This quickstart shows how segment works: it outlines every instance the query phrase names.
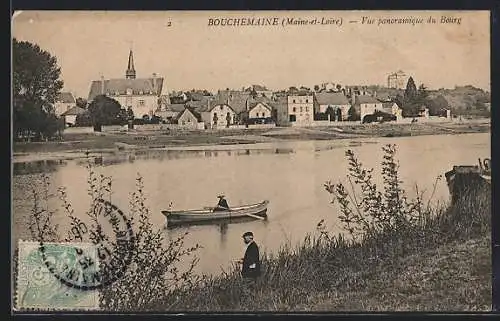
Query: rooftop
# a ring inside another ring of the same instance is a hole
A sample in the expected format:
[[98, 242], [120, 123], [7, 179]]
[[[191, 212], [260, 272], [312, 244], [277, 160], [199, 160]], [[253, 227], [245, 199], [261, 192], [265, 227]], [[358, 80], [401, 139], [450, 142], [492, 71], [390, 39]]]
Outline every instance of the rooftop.
[[320, 105], [347, 105], [350, 103], [349, 102], [346, 96], [342, 93], [317, 93], [316, 95], [316, 99]]
[[[97, 96], [103, 94], [108, 94], [112, 96], [117, 94], [121, 95], [125, 95], [128, 89], [131, 89], [133, 95], [155, 95], [160, 96], [163, 84], [163, 78], [155, 78], [119, 79], [97, 80], [92, 82], [88, 98], [89, 103]], [[156, 81], [156, 86], [153, 85]]]
[[58, 96], [56, 101], [62, 103], [75, 103], [76, 101], [72, 93], [68, 92], [60, 92]]

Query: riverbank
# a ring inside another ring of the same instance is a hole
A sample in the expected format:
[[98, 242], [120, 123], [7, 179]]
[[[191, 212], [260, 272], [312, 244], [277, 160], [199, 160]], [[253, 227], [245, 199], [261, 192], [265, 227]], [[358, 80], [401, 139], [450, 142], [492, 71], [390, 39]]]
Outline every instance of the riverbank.
[[487, 191], [477, 191], [461, 199], [457, 204], [446, 209], [440, 209], [423, 224], [369, 236], [363, 242], [351, 243], [340, 237], [333, 237], [327, 240], [318, 238], [308, 238], [297, 247], [285, 247], [274, 257], [263, 257], [263, 274], [259, 281], [252, 287], [242, 281], [236, 270], [221, 276], [209, 278], [200, 287], [176, 294], [175, 299], [165, 300], [154, 306], [155, 310], [196, 311], [360, 311], [491, 311], [491, 244], [490, 240], [491, 196]]
[[56, 160], [82, 158], [86, 156], [86, 152], [90, 152], [92, 157], [107, 153], [112, 153], [118, 150], [117, 145], [126, 150], [162, 149], [174, 147], [250, 144], [269, 142], [297, 140], [326, 140], [351, 139], [369, 137], [394, 137], [428, 135], [478, 133], [491, 131], [489, 119], [479, 121], [469, 122], [429, 123], [399, 124], [395, 123], [375, 124], [348, 124], [350, 125], [309, 128], [291, 127], [285, 128], [233, 130], [178, 132], [129, 132], [74, 134], [64, 134], [64, 141], [50, 142], [13, 142], [13, 162], [22, 162], [40, 160]]

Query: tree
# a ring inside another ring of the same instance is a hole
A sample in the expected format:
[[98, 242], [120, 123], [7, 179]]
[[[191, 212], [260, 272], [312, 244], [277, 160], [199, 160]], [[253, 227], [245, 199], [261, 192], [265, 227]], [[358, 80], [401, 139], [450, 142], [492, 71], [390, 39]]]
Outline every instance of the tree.
[[343, 87], [339, 84], [337, 84], [336, 87], [337, 91], [340, 91], [342, 88]]
[[86, 109], [87, 107], [87, 100], [83, 98], [80, 97], [76, 99], [76, 106], [80, 107], [81, 108]]
[[97, 131], [101, 131], [101, 126], [106, 125], [111, 125], [122, 124], [126, 119], [123, 118], [124, 112], [123, 112], [120, 104], [115, 100], [111, 98], [104, 95], [97, 95], [91, 103], [88, 108], [94, 129]]
[[406, 102], [410, 102], [417, 97], [417, 90], [416, 86], [412, 77], [409, 77], [405, 91], [405, 93], [404, 97]]
[[348, 120], [351, 121], [358, 121], [360, 120], [360, 116], [357, 112], [355, 107], [353, 106], [352, 105], [348, 111]]
[[28, 133], [28, 135], [34, 134], [36, 138], [51, 137], [53, 131], [46, 127], [57, 126], [57, 124], [50, 123], [58, 120], [54, 117], [49, 116], [53, 111], [53, 106], [63, 86], [63, 81], [59, 79], [61, 72], [57, 63], [57, 59], [48, 52], [41, 49], [38, 45], [23, 41], [18, 41], [14, 37], [13, 42], [13, 121], [14, 129], [17, 135]]
[[127, 120], [134, 120], [135, 116], [134, 117], [134, 113], [131, 107], [128, 107], [127, 112]]
[[426, 89], [422, 84], [420, 87], [422, 91], [418, 92], [414, 81], [411, 76], [408, 80], [404, 96], [404, 100], [402, 108], [403, 109], [402, 113], [404, 117], [412, 117], [417, 115], [420, 107], [422, 106], [423, 102], [420, 98], [426, 95]]
[[314, 91], [317, 92], [321, 89], [320, 88], [318, 85], [314, 85]]
[[439, 96], [433, 99], [429, 100], [428, 101], [427, 105], [429, 109], [429, 113], [431, 116], [435, 116], [442, 115], [445, 109], [449, 109], [449, 105], [447, 100], [441, 95], [439, 95]]

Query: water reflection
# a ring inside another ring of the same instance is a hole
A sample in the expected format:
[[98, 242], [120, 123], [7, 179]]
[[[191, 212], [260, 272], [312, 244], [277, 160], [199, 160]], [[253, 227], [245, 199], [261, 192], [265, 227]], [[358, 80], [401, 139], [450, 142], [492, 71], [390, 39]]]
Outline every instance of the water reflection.
[[227, 223], [223, 223], [219, 225], [220, 239], [221, 248], [223, 251], [226, 247], [227, 235], [228, 228], [228, 224]]
[[41, 160], [37, 161], [17, 163], [13, 163], [13, 169], [14, 175], [25, 175], [32, 174], [49, 173], [57, 171], [58, 167], [66, 165], [68, 161], [62, 160]]
[[[185, 159], [192, 158], [210, 158], [223, 157], [246, 156], [269, 154], [291, 154], [296, 152], [293, 148], [255, 148], [253, 149], [247, 148], [245, 149], [206, 150], [156, 150], [134, 151], [118, 151], [94, 157], [90, 159], [91, 163], [96, 166], [107, 166], [116, 165], [124, 163], [132, 163], [142, 160], [156, 160], [160, 161]], [[45, 172], [53, 172], [60, 166], [68, 165], [66, 160], [41, 160], [43, 161], [23, 162], [14, 163], [14, 175], [33, 174]], [[89, 161], [84, 158], [76, 159], [76, 163], [81, 166], [87, 165]]]

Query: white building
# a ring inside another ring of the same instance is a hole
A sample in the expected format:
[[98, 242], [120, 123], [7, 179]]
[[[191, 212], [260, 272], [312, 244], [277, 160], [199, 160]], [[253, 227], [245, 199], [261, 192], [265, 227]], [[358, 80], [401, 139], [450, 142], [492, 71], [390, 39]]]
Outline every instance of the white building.
[[248, 118], [250, 119], [263, 118], [271, 118], [272, 116], [272, 107], [267, 104], [263, 102], [258, 102], [251, 105], [250, 104]]
[[236, 114], [234, 110], [228, 104], [222, 103], [212, 103], [209, 99], [206, 105], [196, 111], [201, 114], [202, 119], [205, 124], [206, 128], [210, 129], [214, 129], [227, 128], [234, 123]]
[[116, 100], [125, 109], [131, 108], [135, 118], [140, 119], [145, 115], [152, 117], [159, 107], [159, 99], [165, 92], [164, 79], [154, 74], [149, 78], [136, 78], [136, 72], [134, 67], [133, 54], [131, 50], [129, 54], [128, 66], [125, 79], [109, 79], [105, 80], [104, 77], [98, 80], [92, 82], [88, 99], [89, 104], [97, 95], [105, 95]]
[[401, 108], [394, 102], [386, 102], [388, 103], [383, 103], [383, 112], [396, 116], [396, 120], [398, 121], [402, 120], [402, 108]]
[[178, 126], [178, 128], [194, 130], [199, 129], [204, 129], [204, 124], [201, 116], [198, 112], [194, 111], [194, 109], [187, 107], [181, 112], [177, 115], [175, 119]]
[[[351, 106], [346, 96], [341, 92], [336, 93], [316, 93], [317, 108], [316, 113], [325, 113], [329, 115], [331, 121], [337, 120], [338, 121], [342, 121], [347, 120], [348, 116], [348, 112]], [[336, 116], [340, 113], [341, 117]]]
[[86, 110], [77, 106], [73, 107], [62, 114], [60, 115], [64, 118], [65, 126], [71, 127], [75, 125], [76, 124], [76, 120], [78, 115], [86, 114]]
[[290, 124], [297, 126], [308, 126], [312, 124], [314, 120], [314, 96], [310, 93], [303, 94], [292, 94], [287, 97], [288, 109], [288, 120]]
[[376, 110], [383, 111], [383, 103], [371, 96], [367, 95], [361, 95], [355, 97], [355, 106], [356, 110], [359, 110], [360, 118], [361, 122], [363, 120], [366, 115], [370, 115], [374, 114]]
[[68, 92], [61, 92], [58, 96], [54, 105], [54, 111], [55, 115], [59, 117], [60, 116], [64, 113], [76, 106], [76, 100], [72, 93]]
[[401, 70], [397, 71], [388, 75], [387, 82], [388, 88], [403, 89], [405, 89], [409, 77], [406, 74], [406, 73]]

